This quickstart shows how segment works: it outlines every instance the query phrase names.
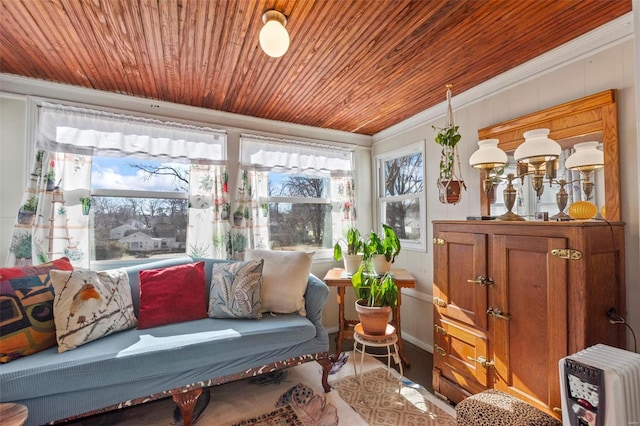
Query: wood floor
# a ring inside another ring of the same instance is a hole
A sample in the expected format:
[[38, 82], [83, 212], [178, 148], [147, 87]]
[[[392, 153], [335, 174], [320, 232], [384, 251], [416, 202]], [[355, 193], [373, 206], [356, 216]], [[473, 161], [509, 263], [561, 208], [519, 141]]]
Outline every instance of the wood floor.
[[[433, 392], [432, 383], [432, 376], [433, 358], [432, 354], [406, 341], [403, 341], [405, 355], [409, 359], [410, 367], [404, 369], [404, 376], [412, 381], [421, 385], [431, 392]], [[337, 333], [329, 335], [331, 353], [335, 352], [335, 340]], [[352, 341], [345, 341], [343, 344], [343, 351], [352, 351]], [[395, 365], [396, 370], [399, 369]]]

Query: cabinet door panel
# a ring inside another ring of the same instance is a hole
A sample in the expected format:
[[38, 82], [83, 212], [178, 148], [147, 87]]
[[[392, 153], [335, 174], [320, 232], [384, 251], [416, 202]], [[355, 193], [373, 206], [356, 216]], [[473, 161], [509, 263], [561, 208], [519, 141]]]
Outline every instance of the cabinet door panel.
[[503, 390], [549, 411], [555, 407], [560, 407], [560, 395], [557, 362], [567, 354], [567, 282], [568, 260], [553, 256], [550, 251], [559, 248], [567, 248], [567, 240], [563, 238], [531, 237], [504, 235], [495, 235], [493, 239], [493, 262], [495, 285], [490, 302], [491, 308], [501, 310], [508, 319], [490, 316], [489, 325], [493, 330], [494, 342], [494, 358], [496, 365], [496, 388]]
[[487, 308], [487, 287], [469, 281], [481, 276], [487, 277], [487, 238], [486, 234], [448, 232], [440, 232], [435, 236], [444, 240], [444, 245], [437, 246], [434, 250], [434, 296], [444, 301], [445, 305], [436, 308], [440, 314], [454, 319], [470, 326], [487, 331], [487, 317], [485, 313]]
[[434, 367], [439, 369], [442, 376], [458, 384], [471, 393], [478, 393], [487, 388], [489, 384], [489, 377], [488, 370], [492, 367], [486, 367], [473, 360], [482, 359], [487, 359], [487, 338], [484, 334], [443, 319], [437, 324], [445, 331], [434, 333], [436, 349], [434, 353]]

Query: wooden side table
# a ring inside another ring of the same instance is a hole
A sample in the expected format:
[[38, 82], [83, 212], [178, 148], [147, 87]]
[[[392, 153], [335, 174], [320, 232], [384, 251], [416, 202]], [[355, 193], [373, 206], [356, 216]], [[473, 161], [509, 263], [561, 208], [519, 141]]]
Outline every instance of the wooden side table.
[[[338, 319], [339, 333], [336, 339], [336, 358], [342, 351], [342, 344], [344, 340], [353, 340], [353, 328], [359, 321], [346, 319], [344, 312], [345, 288], [352, 288], [351, 279], [342, 268], [335, 268], [328, 271], [324, 278], [325, 283], [330, 287], [337, 287]], [[398, 294], [398, 302], [396, 307], [392, 309], [392, 319], [391, 323], [395, 327], [398, 338], [398, 352], [402, 361], [405, 366], [409, 367], [410, 363], [404, 354], [401, 333], [401, 317], [400, 313], [401, 299], [401, 288], [415, 288], [415, 279], [410, 273], [403, 269], [392, 269], [393, 278], [399, 289]]]
[[0, 403], [0, 423], [7, 426], [20, 426], [24, 425], [28, 417], [28, 411], [27, 407], [21, 404], [13, 403]]

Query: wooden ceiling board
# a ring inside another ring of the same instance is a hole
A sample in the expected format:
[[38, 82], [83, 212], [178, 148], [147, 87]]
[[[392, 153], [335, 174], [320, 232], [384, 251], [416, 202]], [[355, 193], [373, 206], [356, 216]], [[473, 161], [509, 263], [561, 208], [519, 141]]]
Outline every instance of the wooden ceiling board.
[[[445, 84], [452, 83], [455, 96], [631, 11], [631, 0], [203, 0], [0, 0], [0, 72], [147, 98], [294, 123], [372, 135], [445, 100]], [[258, 40], [263, 11], [274, 8], [288, 16], [287, 28], [291, 39], [290, 49], [282, 58], [271, 58], [262, 52]]]

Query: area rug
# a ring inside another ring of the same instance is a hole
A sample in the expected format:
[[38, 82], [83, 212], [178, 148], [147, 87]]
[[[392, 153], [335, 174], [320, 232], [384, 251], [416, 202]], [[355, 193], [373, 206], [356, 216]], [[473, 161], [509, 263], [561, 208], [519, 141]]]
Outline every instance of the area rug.
[[[251, 379], [242, 380], [210, 388], [210, 402], [196, 421], [195, 426], [323, 426], [342, 425], [347, 426], [370, 425], [455, 425], [453, 408], [436, 398], [418, 385], [403, 378], [403, 397], [398, 399], [398, 382], [397, 375], [388, 382], [390, 388], [376, 379], [382, 363], [372, 357], [366, 356], [363, 366], [365, 377], [365, 404], [362, 408], [357, 393], [354, 389], [353, 363], [344, 353], [341, 362], [335, 365], [328, 381], [335, 389], [325, 394], [321, 384], [321, 368], [316, 362], [312, 362]], [[132, 425], [158, 426], [181, 425], [181, 421], [173, 421], [175, 405], [171, 399], [164, 399], [72, 422], [73, 426]], [[390, 411], [394, 416], [384, 419], [379, 408], [373, 409], [369, 404], [369, 383], [376, 380], [376, 393], [388, 393], [387, 404], [396, 406]], [[415, 413], [420, 411], [422, 418]]]
[[389, 379], [386, 368], [377, 368], [363, 374], [362, 381], [355, 376], [351, 376], [331, 382], [332, 387], [337, 390], [342, 399], [358, 412], [369, 425], [446, 425], [456, 426], [456, 420], [443, 408], [436, 404], [432, 395], [419, 385], [404, 380], [401, 387], [398, 382], [399, 376], [394, 375]]

